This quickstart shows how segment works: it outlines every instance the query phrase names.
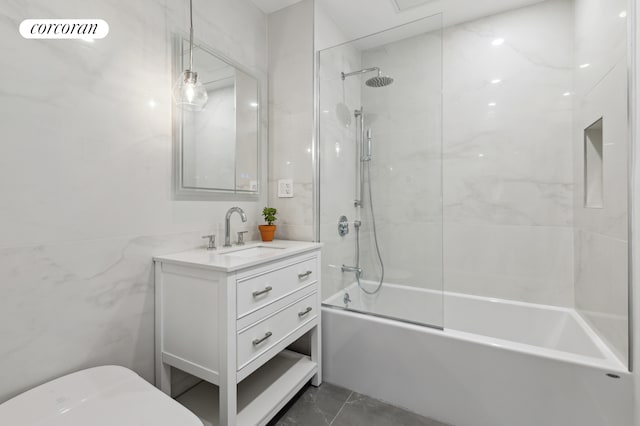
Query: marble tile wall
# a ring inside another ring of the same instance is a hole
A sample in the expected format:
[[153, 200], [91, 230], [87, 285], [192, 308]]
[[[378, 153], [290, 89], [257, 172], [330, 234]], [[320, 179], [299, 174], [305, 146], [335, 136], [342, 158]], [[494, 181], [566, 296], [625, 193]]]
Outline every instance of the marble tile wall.
[[[66, 0], [57, 2], [8, 0], [0, 3], [0, 49], [3, 53], [0, 83], [0, 114], [3, 118], [0, 152], [0, 190], [3, 200], [0, 212], [0, 378], [0, 402], [34, 386], [71, 371], [102, 364], [118, 364], [132, 368], [152, 383], [154, 355], [152, 256], [201, 246], [200, 236], [218, 229], [229, 206], [240, 205], [250, 217], [246, 226], [253, 234], [267, 196], [258, 202], [173, 202], [171, 194], [171, 31], [188, 32], [188, 2], [175, 0], [103, 1]], [[246, 66], [262, 79], [266, 100], [267, 48], [266, 43], [267, 19], [249, 0], [194, 0], [196, 38]], [[70, 40], [52, 41], [22, 40], [17, 25], [25, 18], [84, 18], [88, 16], [103, 19], [111, 25], [108, 37], [91, 43]], [[266, 147], [266, 112], [264, 108], [262, 145]], [[241, 226], [238, 218], [231, 223], [235, 230]]]
[[[574, 193], [575, 303], [578, 310], [610, 346], [623, 362], [628, 362], [628, 224], [627, 193], [628, 188], [627, 163], [629, 155], [627, 109], [627, 37], [626, 0], [575, 0], [575, 35], [576, 55], [574, 63], [575, 92], [574, 97], [574, 177], [576, 184]], [[603, 117], [603, 208], [585, 208], [584, 195], [584, 129]]]
[[572, 238], [573, 204], [572, 99], [564, 94], [573, 91], [573, 6], [571, 1], [548, 1], [447, 28], [444, 33], [444, 252], [445, 290], [552, 305], [573, 306], [573, 247]]
[[[268, 15], [269, 41], [269, 102], [270, 112], [269, 141], [269, 205], [278, 209], [277, 238], [310, 241], [314, 240], [313, 189], [313, 180], [314, 176], [312, 146], [314, 127], [314, 59], [313, 54], [314, 32], [313, 28], [314, 4], [313, 0], [306, 0]], [[279, 179], [292, 179], [294, 183], [294, 198], [278, 198], [277, 183]]]

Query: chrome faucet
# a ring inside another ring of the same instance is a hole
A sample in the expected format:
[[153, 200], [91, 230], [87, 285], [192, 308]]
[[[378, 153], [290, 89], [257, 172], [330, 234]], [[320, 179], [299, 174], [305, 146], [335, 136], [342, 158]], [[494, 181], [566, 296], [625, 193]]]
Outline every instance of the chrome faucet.
[[234, 212], [239, 213], [243, 222], [247, 222], [247, 217], [244, 211], [239, 207], [231, 207], [227, 212], [225, 216], [225, 242], [224, 247], [231, 247], [230, 234], [230, 220], [231, 216]]

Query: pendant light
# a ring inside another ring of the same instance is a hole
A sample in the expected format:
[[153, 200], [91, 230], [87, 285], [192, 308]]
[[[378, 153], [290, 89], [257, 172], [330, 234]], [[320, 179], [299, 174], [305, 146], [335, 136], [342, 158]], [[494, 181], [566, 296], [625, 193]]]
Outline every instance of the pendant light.
[[197, 72], [193, 71], [193, 23], [192, 0], [190, 0], [190, 33], [189, 56], [189, 68], [183, 71], [174, 86], [173, 91], [173, 95], [177, 106], [185, 110], [192, 111], [201, 111], [207, 102], [208, 96], [206, 89], [198, 80]]

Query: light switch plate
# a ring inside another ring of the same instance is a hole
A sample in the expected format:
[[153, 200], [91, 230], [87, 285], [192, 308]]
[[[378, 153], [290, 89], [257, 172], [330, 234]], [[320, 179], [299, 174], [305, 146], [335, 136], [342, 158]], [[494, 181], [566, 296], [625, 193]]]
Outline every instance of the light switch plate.
[[278, 180], [278, 197], [281, 198], [291, 198], [294, 196], [293, 193], [293, 180], [291, 179], [280, 179], [282, 180]]

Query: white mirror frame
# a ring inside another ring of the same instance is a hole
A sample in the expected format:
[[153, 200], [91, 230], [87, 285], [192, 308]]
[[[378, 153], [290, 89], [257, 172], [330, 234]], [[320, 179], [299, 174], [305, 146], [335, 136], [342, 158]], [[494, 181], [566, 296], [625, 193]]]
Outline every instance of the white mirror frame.
[[[172, 98], [172, 122], [173, 166], [172, 174], [174, 199], [188, 201], [259, 201], [264, 183], [262, 173], [262, 83], [256, 74], [244, 66], [218, 52], [200, 41], [194, 40], [194, 45], [244, 73], [254, 78], [257, 84], [257, 100], [258, 104], [257, 113], [257, 164], [258, 190], [254, 192], [233, 190], [215, 189], [205, 189], [187, 188], [183, 186], [182, 129], [182, 123], [180, 111]], [[172, 85], [183, 72], [182, 55], [183, 43], [189, 36], [177, 33], [172, 36]]]

